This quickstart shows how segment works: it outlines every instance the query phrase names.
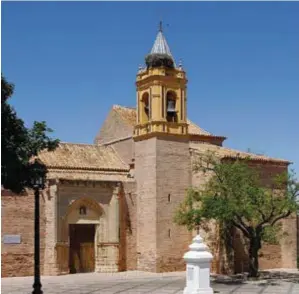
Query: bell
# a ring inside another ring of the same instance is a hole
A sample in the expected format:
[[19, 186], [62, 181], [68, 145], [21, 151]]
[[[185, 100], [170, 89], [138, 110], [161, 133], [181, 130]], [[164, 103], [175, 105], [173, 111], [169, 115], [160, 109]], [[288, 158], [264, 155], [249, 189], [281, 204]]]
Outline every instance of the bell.
[[176, 112], [175, 107], [175, 101], [173, 100], [168, 100], [167, 103], [167, 112], [172, 113]]

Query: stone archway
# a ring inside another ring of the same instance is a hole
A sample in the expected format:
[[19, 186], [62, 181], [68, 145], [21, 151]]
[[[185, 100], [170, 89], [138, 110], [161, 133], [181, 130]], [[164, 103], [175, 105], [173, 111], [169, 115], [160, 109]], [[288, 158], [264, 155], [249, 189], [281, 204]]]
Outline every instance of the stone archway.
[[95, 271], [96, 262], [98, 258], [97, 253], [97, 244], [98, 239], [101, 239], [99, 235], [105, 231], [105, 214], [103, 208], [93, 199], [86, 197], [81, 197], [81, 198], [74, 200], [67, 209], [64, 222], [65, 232], [68, 236], [69, 250], [69, 267], [70, 273], [88, 272]]
[[[61, 197], [58, 206], [58, 220], [57, 231], [58, 241], [56, 244], [56, 262], [59, 274], [69, 273], [70, 269], [69, 263], [70, 261], [70, 240], [71, 236], [70, 226], [77, 226], [88, 225], [94, 227], [94, 263], [96, 272], [115, 272], [119, 270], [119, 197], [118, 199], [119, 189], [116, 185], [111, 194], [103, 197], [103, 203], [99, 203], [100, 197], [94, 194], [90, 197], [77, 197], [71, 194]], [[82, 191], [84, 194], [87, 192]]]
[[64, 215], [65, 222], [70, 223], [80, 223], [84, 222], [93, 223], [99, 223], [101, 217], [105, 217], [104, 209], [101, 206], [101, 205], [94, 200], [90, 198], [86, 197], [81, 197], [81, 198], [74, 200], [68, 207], [65, 216]]
[[[81, 234], [79, 232], [85, 225], [86, 229], [86, 233], [91, 230], [91, 226], [94, 231], [93, 236], [93, 240], [89, 240], [90, 246], [88, 255], [89, 254], [93, 260], [83, 260], [85, 265], [90, 269], [93, 263], [93, 271], [97, 271], [98, 264], [101, 264], [101, 253], [98, 249], [98, 244], [105, 242], [108, 229], [108, 220], [104, 208], [94, 199], [87, 197], [81, 197], [71, 202], [66, 209], [64, 215], [62, 216], [59, 228], [59, 234], [61, 242], [57, 243], [57, 263], [61, 273], [69, 273], [71, 270], [72, 256], [71, 239], [77, 234], [73, 231], [78, 231], [77, 236]], [[83, 237], [82, 242], [87, 242], [86, 236]], [[75, 273], [79, 271], [71, 271]], [[94, 249], [91, 252], [90, 249]]]
[[[105, 233], [107, 229], [107, 219], [104, 210], [99, 203], [92, 199], [87, 197], [82, 197], [75, 200], [69, 205], [63, 218], [62, 239], [68, 241], [69, 237], [69, 224], [95, 224], [97, 227], [96, 240], [99, 242], [103, 242], [105, 238]], [[85, 208], [85, 213], [81, 213], [82, 208]]]

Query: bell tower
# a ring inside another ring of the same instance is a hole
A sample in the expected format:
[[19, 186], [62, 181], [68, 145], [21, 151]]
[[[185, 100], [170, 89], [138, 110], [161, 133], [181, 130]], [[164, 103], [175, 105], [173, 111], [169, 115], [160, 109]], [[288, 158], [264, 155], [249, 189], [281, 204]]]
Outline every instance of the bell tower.
[[160, 22], [159, 30], [154, 44], [150, 53], [145, 57], [146, 68], [140, 67], [137, 76], [136, 84], [137, 90], [137, 123], [135, 127], [135, 136], [141, 136], [152, 133], [184, 134], [188, 134], [188, 128], [186, 115], [187, 111], [186, 106], [186, 89], [187, 81], [186, 74], [183, 69], [181, 64], [177, 67], [166, 40], [163, 34], [162, 25]]
[[187, 250], [192, 237], [185, 227], [177, 226], [173, 220], [175, 211], [180, 203], [184, 200], [187, 188], [191, 185], [191, 162], [190, 157], [188, 127], [186, 115], [186, 86], [187, 82], [186, 75], [181, 66], [177, 67], [162, 31], [161, 24], [153, 47], [149, 55], [145, 57], [146, 69], [140, 68], [137, 77], [137, 120], [134, 132], [135, 174], [137, 193], [137, 270], [159, 272], [181, 270], [185, 270], [185, 264], [182, 256]]

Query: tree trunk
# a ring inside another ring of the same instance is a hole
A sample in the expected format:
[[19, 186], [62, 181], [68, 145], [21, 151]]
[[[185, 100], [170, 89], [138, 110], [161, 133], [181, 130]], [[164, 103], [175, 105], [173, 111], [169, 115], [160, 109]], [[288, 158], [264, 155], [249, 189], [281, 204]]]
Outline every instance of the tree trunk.
[[258, 277], [259, 265], [258, 256], [258, 252], [261, 247], [261, 242], [259, 238], [255, 237], [250, 239], [249, 252], [249, 276], [252, 277]]

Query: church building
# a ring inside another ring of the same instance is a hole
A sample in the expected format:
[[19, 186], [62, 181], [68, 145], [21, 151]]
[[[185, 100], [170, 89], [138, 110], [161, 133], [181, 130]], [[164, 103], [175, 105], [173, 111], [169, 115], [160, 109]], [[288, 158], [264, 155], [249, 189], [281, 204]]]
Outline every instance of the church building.
[[[211, 150], [220, 158], [236, 159], [249, 158], [250, 165], [261, 169], [265, 184], [274, 175], [287, 170], [290, 162], [231, 149], [224, 146], [225, 137], [212, 134], [189, 120], [187, 110], [188, 102], [187, 85], [187, 75], [181, 63], [177, 65], [160, 26], [151, 52], [145, 57], [145, 67], [139, 67], [136, 78], [136, 107], [132, 108], [118, 105], [112, 107], [94, 140], [94, 144], [61, 143], [54, 152], [42, 152], [39, 157], [48, 168], [47, 185], [41, 194], [41, 274], [46, 275], [56, 275], [87, 272], [112, 272], [134, 270], [157, 272], [180, 271], [185, 269], [183, 256], [191, 242], [193, 233], [182, 227], [175, 224], [173, 220], [175, 210], [185, 197], [188, 187], [200, 185], [207, 180], [208, 175], [192, 173], [192, 162], [197, 156]], [[29, 191], [21, 195], [2, 190], [2, 276], [24, 276], [33, 274], [34, 230], [33, 226], [34, 206], [33, 192]], [[283, 228], [288, 234], [279, 245], [265, 245], [261, 251], [261, 268], [296, 268], [297, 250], [297, 218], [291, 217], [283, 222]], [[217, 231], [212, 230], [204, 236], [214, 257], [212, 271], [220, 272], [221, 254], [218, 244]], [[235, 254], [235, 272], [244, 271], [248, 265], [243, 251], [236, 245]], [[6, 236], [15, 236], [14, 242], [4, 242]], [[236, 234], [236, 242], [241, 237]]]

